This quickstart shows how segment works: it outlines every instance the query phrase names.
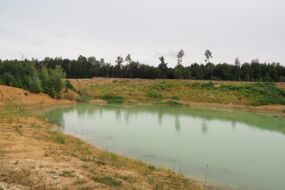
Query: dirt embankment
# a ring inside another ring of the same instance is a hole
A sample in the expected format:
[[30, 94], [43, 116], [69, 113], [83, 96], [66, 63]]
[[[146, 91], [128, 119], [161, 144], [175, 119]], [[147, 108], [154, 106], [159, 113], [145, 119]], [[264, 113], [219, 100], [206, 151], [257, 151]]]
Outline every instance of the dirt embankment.
[[46, 106], [61, 105], [73, 103], [67, 100], [58, 100], [54, 99], [47, 95], [42, 93], [40, 94], [35, 94], [23, 89], [1, 85], [0, 86], [0, 106], [3, 105], [1, 106], [8, 104], [16, 104], [24, 106]]

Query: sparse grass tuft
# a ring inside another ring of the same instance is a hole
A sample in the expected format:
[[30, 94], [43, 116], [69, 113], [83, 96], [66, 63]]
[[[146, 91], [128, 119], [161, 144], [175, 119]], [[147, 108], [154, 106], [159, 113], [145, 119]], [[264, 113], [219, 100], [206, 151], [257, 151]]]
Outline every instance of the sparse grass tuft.
[[49, 132], [50, 136], [50, 139], [55, 142], [59, 144], [65, 144], [66, 142], [66, 140], [65, 135], [57, 131], [51, 131]]
[[108, 176], [104, 176], [100, 177], [102, 176], [99, 177], [96, 176], [92, 177], [93, 180], [99, 183], [102, 183], [108, 186], [115, 187], [116, 187], [120, 186], [122, 182], [114, 178]]
[[68, 177], [74, 177], [73, 171], [63, 171], [63, 172], [59, 174], [59, 176]]

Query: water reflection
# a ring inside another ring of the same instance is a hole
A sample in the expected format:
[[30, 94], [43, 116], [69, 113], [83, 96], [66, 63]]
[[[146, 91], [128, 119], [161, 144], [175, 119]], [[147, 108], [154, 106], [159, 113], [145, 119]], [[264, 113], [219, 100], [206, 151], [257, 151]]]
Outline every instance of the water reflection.
[[180, 121], [179, 120], [179, 116], [177, 115], [175, 115], [175, 128], [178, 133], [181, 129]]
[[202, 125], [201, 129], [203, 134], [207, 134], [208, 130], [207, 122], [204, 118], [202, 121]]
[[76, 115], [81, 118], [86, 116], [91, 117], [98, 113], [102, 117], [106, 113], [111, 111], [115, 113], [115, 118], [118, 122], [121, 121], [121, 118], [124, 118], [125, 124], [129, 125], [129, 121], [131, 117], [135, 117], [139, 114], [150, 114], [152, 115], [157, 114], [157, 119], [159, 126], [163, 127], [164, 119], [170, 116], [174, 116], [174, 127], [178, 133], [181, 131], [181, 116], [185, 116], [193, 118], [201, 118], [201, 131], [203, 134], [207, 134], [209, 128], [207, 123], [214, 120], [227, 121], [231, 121], [231, 127], [234, 131], [238, 123], [242, 123], [249, 124], [250, 126], [269, 130], [281, 132], [285, 134], [285, 122], [284, 118], [277, 118], [279, 117], [271, 118], [269, 121], [267, 116], [262, 116], [254, 114], [244, 113], [221, 113], [216, 111], [194, 110], [188, 109], [186, 113], [184, 108], [172, 108], [166, 107], [161, 108], [145, 107], [141, 107], [138, 109], [133, 109], [133, 107], [107, 106], [96, 106], [85, 105], [79, 106], [59, 109], [48, 113], [50, 121], [59, 123], [63, 118], [64, 113], [72, 112]]
[[109, 105], [105, 106], [82, 105], [55, 110], [47, 113], [46, 117], [51, 121], [59, 123], [63, 130], [67, 133], [76, 135], [89, 142], [97, 144], [103, 148], [146, 161], [150, 163], [176, 170], [195, 177], [199, 179], [204, 177], [205, 167], [209, 163], [209, 180], [239, 186], [243, 189], [260, 189], [281, 190], [285, 185], [283, 178], [285, 152], [281, 151], [285, 146], [284, 128], [285, 124], [285, 118], [276, 118], [247, 113], [231, 112], [219, 112], [211, 110], [195, 110], [181, 107], [133, 106], [115, 106]]

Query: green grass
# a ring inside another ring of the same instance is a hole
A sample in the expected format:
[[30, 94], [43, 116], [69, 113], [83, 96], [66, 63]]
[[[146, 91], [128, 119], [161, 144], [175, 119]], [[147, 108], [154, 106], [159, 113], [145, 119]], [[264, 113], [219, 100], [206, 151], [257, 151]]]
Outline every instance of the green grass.
[[146, 96], [153, 99], [162, 99], [163, 97], [158, 91], [154, 90], [148, 92], [147, 91]]
[[251, 100], [250, 101], [251, 105], [258, 105], [279, 104], [285, 104], [285, 94], [284, 90], [278, 88], [273, 84], [275, 83], [254, 83], [256, 84], [245, 86], [234, 86], [224, 85], [219, 88], [223, 91], [232, 91], [240, 94], [246, 97]]
[[109, 103], [114, 104], [122, 104], [124, 101], [124, 97], [120, 96], [112, 95], [105, 95], [101, 97], [101, 98], [105, 100]]
[[182, 106], [183, 104], [179, 102], [171, 100], [170, 100], [166, 102], [167, 105], [176, 106]]
[[254, 106], [274, 104], [285, 104], [285, 93], [283, 89], [276, 87], [275, 83], [251, 82], [253, 83], [239, 82], [192, 81], [182, 80], [126, 80], [121, 80], [113, 80], [113, 82], [99, 81], [84, 89], [87, 95], [93, 98], [99, 98], [104, 99], [109, 103], [122, 103], [126, 100], [131, 100], [139, 102], [149, 102], [174, 100], [178, 100], [185, 103], [190, 102], [220, 103], [223, 104], [250, 105]]

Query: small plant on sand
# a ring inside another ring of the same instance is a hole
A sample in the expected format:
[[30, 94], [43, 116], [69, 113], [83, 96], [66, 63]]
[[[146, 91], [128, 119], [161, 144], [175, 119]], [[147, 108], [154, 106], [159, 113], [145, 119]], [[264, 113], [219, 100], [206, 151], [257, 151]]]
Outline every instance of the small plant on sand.
[[91, 178], [93, 179], [93, 180], [99, 183], [102, 183], [108, 186], [115, 187], [117, 187], [121, 185], [121, 181], [118, 181], [118, 180], [108, 176], [103, 176], [101, 177], [95, 176]]
[[51, 133], [50, 131], [50, 136], [51, 140], [52, 140], [57, 143], [60, 144], [65, 144], [66, 142], [66, 140], [64, 134], [61, 133], [57, 131], [52, 131]]

